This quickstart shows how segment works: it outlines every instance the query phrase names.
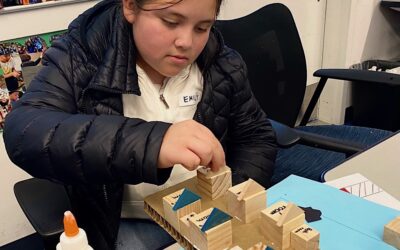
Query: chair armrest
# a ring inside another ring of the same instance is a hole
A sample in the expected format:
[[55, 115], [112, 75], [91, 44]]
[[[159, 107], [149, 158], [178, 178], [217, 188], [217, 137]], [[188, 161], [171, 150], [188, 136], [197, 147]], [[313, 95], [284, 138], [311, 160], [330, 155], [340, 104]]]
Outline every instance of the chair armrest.
[[17, 182], [14, 186], [14, 193], [18, 202], [24, 213], [33, 227], [41, 237], [52, 237], [63, 232], [64, 231], [63, 224], [63, 216], [65, 211], [72, 209], [65, 189], [63, 185], [54, 183], [47, 180], [35, 178], [29, 179]]
[[293, 128], [273, 120], [269, 119], [270, 122], [275, 132], [278, 146], [282, 148], [287, 148], [292, 146], [296, 144], [301, 144], [309, 146], [316, 148], [326, 149], [327, 150], [344, 153], [348, 156], [360, 152], [365, 149], [364, 145], [353, 143], [355, 142], [347, 142], [334, 138], [313, 133], [308, 132]]
[[365, 149], [365, 146], [357, 143], [340, 140], [335, 138], [317, 134], [295, 129], [300, 139], [299, 143], [305, 145], [313, 147], [318, 148], [344, 153], [349, 156], [362, 151]]
[[315, 71], [313, 75], [317, 77], [334, 79], [352, 81], [360, 81], [372, 83], [379, 83], [391, 85], [396, 86], [400, 86], [400, 75], [385, 72], [375, 71], [364, 70], [352, 69], [322, 69]]
[[282, 148], [286, 148], [290, 147], [295, 144], [301, 139], [296, 131], [296, 130], [284, 124], [278, 122], [271, 119], [268, 119], [275, 132], [277, 142], [278, 146]]

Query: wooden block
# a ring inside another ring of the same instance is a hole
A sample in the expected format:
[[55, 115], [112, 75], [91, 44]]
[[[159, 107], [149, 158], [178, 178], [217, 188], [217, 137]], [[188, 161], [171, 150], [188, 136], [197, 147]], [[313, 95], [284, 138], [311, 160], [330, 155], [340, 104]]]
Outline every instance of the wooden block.
[[266, 208], [267, 197], [266, 190], [260, 185], [256, 182], [251, 179], [247, 181], [239, 184], [235, 186], [228, 189], [227, 200], [228, 212], [232, 215], [236, 217], [240, 220], [245, 223], [249, 223], [260, 217], [260, 212]]
[[190, 227], [190, 236], [192, 240], [192, 244], [196, 246], [197, 249], [206, 250], [217, 250], [229, 248], [232, 244], [232, 224], [230, 219], [212, 227], [207, 230], [203, 230], [204, 226], [208, 223], [212, 216], [212, 214], [215, 210], [215, 208], [210, 208], [200, 213], [189, 219]]
[[277, 222], [277, 226], [281, 226], [292, 220], [302, 214], [304, 214], [304, 211], [292, 203], [288, 203], [288, 205], [286, 209], [284, 210], [283, 214], [279, 219]]
[[299, 227], [291, 231], [290, 240], [291, 240], [291, 244], [290, 248], [293, 250], [318, 250], [319, 248], [319, 242], [320, 236], [319, 232], [305, 224], [304, 224]]
[[180, 234], [186, 238], [187, 240], [191, 242], [190, 229], [190, 224], [189, 219], [195, 216], [196, 214], [197, 213], [193, 212], [180, 218]]
[[400, 216], [395, 219], [391, 221], [387, 224], [384, 227], [384, 229], [383, 240], [387, 243], [397, 248], [398, 249], [400, 249]]
[[202, 167], [197, 170], [197, 184], [198, 184], [197, 188], [203, 193], [209, 197], [214, 200], [226, 194], [227, 190], [232, 186], [231, 171], [229, 167], [225, 166], [221, 168], [216, 172], [212, 172], [209, 168]]
[[[305, 223], [305, 215], [303, 211], [300, 215], [295, 205], [293, 204], [280, 201], [265, 209], [261, 211], [261, 224], [260, 228], [261, 232], [267, 240], [267, 245], [271, 246], [274, 250], [281, 249], [288, 249], [290, 246], [290, 233], [291, 231]], [[278, 221], [280, 225], [278, 225]]]
[[201, 211], [201, 201], [200, 197], [192, 192], [188, 189], [182, 189], [164, 197], [163, 198], [163, 207], [166, 220], [179, 232], [180, 221], [180, 217], [184, 216], [193, 212], [198, 213]]

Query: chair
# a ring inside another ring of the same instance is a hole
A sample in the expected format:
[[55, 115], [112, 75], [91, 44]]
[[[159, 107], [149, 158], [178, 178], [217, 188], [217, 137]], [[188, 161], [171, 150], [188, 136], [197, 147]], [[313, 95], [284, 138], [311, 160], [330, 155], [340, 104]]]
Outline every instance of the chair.
[[42, 237], [45, 248], [54, 250], [59, 240], [60, 234], [64, 231], [63, 224], [63, 215], [65, 211], [72, 209], [65, 189], [63, 185], [57, 184], [47, 180], [35, 178], [32, 178], [17, 182], [14, 186], [14, 193], [18, 202], [24, 213], [35, 230]]
[[255, 96], [263, 109], [267, 114], [277, 135], [277, 141], [279, 146], [274, 175], [271, 182], [276, 183], [290, 175], [294, 174], [315, 180], [321, 181], [321, 175], [341, 162], [347, 157], [364, 149], [390, 135], [391, 132], [377, 129], [342, 125], [306, 126], [308, 121], [328, 78], [341, 75], [335, 79], [344, 79], [343, 74], [349, 77], [354, 76], [356, 72], [349, 70], [319, 70], [314, 74], [321, 78], [299, 126], [295, 127], [304, 98], [306, 86], [306, 62], [300, 38], [291, 12], [285, 5], [276, 3], [268, 5], [246, 16], [237, 19], [217, 21], [216, 28], [222, 32], [226, 45], [238, 51], [242, 56], [247, 65], [249, 80]]

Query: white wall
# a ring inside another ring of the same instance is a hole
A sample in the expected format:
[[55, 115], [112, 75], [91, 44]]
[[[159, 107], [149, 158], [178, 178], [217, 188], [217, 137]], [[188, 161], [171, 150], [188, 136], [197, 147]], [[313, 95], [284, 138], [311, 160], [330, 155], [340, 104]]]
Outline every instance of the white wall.
[[[39, 4], [47, 6], [46, 8], [40, 8], [28, 9], [37, 6], [21, 6], [7, 7], [6, 10], [15, 10], [15, 12], [5, 13], [4, 12], [0, 14], [0, 23], [3, 28], [0, 34], [0, 41], [8, 40], [28, 36], [63, 30], [67, 28], [68, 24], [81, 13], [98, 2], [98, 0], [92, 1], [81, 1], [71, 4], [67, 4], [59, 5], [62, 3], [69, 2], [73, 2], [73, 0], [58, 0]], [[24, 7], [28, 10], [23, 11]], [[10, 27], [5, 30], [4, 27]]]
[[25, 179], [30, 176], [14, 165], [9, 159], [6, 153], [2, 137], [2, 133], [0, 133], [1, 138], [0, 141], [0, 166], [1, 171], [0, 180], [1, 200], [0, 213], [0, 246], [4, 245], [14, 240], [33, 233], [34, 231], [19, 206], [15, 198], [13, 191], [13, 186], [17, 181]]
[[[380, 7], [380, 0], [327, 0], [327, 12], [324, 53], [323, 54], [323, 68], [347, 68], [354, 64], [370, 59], [387, 59], [400, 58], [400, 12], [386, 9]], [[337, 81], [329, 80], [325, 89], [321, 96], [318, 116], [320, 120], [330, 123], [340, 124], [344, 123], [345, 108], [351, 105], [350, 92], [350, 84], [342, 81]]]
[[313, 72], [321, 67], [322, 63], [322, 56], [324, 32], [326, 0], [281, 0], [277, 1], [271, 0], [253, 0], [249, 1], [239, 0], [225, 0], [221, 10], [220, 19], [232, 19], [246, 15], [270, 3], [283, 3], [290, 9], [294, 17], [304, 49], [306, 57], [308, 73], [307, 80], [308, 85], [318, 81], [312, 76]]

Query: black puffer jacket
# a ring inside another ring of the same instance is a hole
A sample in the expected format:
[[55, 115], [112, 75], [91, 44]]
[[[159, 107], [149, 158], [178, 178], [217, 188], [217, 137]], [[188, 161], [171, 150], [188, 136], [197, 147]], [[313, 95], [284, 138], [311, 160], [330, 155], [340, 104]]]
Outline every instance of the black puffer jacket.
[[[157, 159], [162, 139], [170, 124], [162, 122], [148, 122], [123, 116], [122, 93], [140, 95], [135, 64], [137, 54], [133, 39], [131, 27], [123, 18], [120, 1], [106, 0], [87, 11], [70, 24], [68, 35], [56, 41], [45, 54], [45, 66], [31, 82], [29, 89], [6, 119], [4, 136], [7, 152], [13, 162], [35, 177], [46, 178], [63, 183], [67, 186], [79, 224], [87, 231], [90, 243], [96, 250], [113, 248], [117, 235], [121, 206], [122, 188], [124, 183], [136, 184], [143, 182], [161, 184], [169, 178], [170, 170], [157, 170]], [[274, 133], [251, 92], [244, 63], [236, 52], [224, 46], [220, 34], [213, 29], [206, 47], [197, 61], [205, 80], [202, 100], [198, 105], [194, 119], [208, 127], [222, 143], [226, 153], [227, 164], [232, 168], [234, 184], [250, 177], [268, 187], [276, 154]]]

